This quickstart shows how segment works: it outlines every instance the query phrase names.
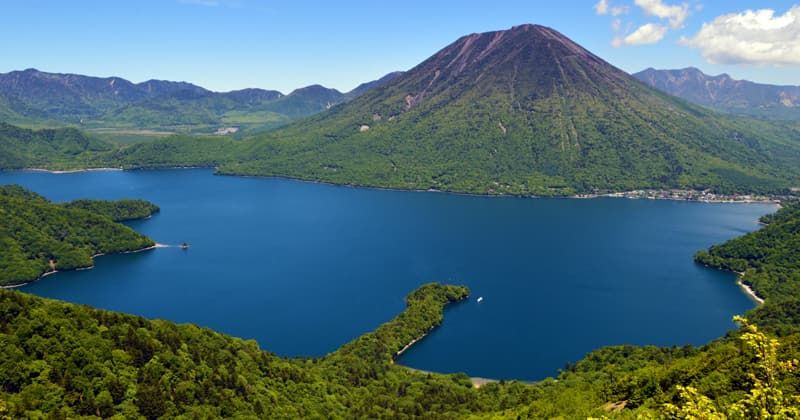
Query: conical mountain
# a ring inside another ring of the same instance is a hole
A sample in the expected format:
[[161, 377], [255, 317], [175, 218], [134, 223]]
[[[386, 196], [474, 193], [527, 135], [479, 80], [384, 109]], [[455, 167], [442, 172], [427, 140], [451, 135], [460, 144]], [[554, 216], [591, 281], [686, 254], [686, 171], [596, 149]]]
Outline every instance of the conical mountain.
[[792, 129], [761, 122], [723, 116], [662, 93], [643, 84], [549, 27], [525, 25], [506, 30], [464, 36], [406, 73], [348, 103], [250, 142], [247, 161], [222, 166], [221, 172], [289, 176], [335, 182], [402, 188], [429, 188], [480, 193], [563, 194], [596, 190], [625, 190], [642, 188], [709, 187], [719, 191], [776, 191], [796, 183], [800, 166], [800, 133]]

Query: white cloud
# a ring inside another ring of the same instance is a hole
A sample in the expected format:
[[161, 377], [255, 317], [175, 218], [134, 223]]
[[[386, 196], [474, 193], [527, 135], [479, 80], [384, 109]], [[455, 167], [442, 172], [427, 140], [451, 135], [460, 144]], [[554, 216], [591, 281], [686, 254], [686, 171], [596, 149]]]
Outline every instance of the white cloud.
[[618, 32], [621, 30], [622, 26], [622, 21], [619, 19], [614, 19], [611, 24], [611, 27], [614, 32]]
[[608, 14], [609, 4], [608, 5], [608, 0], [600, 0], [595, 4], [594, 8], [597, 14], [600, 15], [604, 15]]
[[595, 11], [599, 15], [607, 15], [609, 14], [615, 17], [629, 12], [629, 7], [624, 5], [616, 6], [611, 6], [608, 0], [601, 0], [596, 3], [594, 7]]
[[615, 41], [612, 41], [612, 45], [619, 47], [623, 44], [628, 45], [640, 45], [657, 43], [663, 39], [669, 29], [666, 26], [653, 23], [649, 23], [639, 27], [632, 33], [622, 38], [616, 38]]
[[629, 13], [629, 8], [630, 7], [622, 5], [624, 6], [616, 6], [611, 8], [611, 15], [613, 16], [617, 16]]
[[634, 3], [638, 6], [648, 15], [657, 17], [663, 19], [668, 19], [671, 27], [675, 29], [681, 28], [689, 15], [689, 6], [686, 2], [680, 5], [672, 5], [666, 4], [661, 0], [635, 0]]
[[755, 64], [800, 65], [800, 5], [795, 5], [782, 15], [777, 15], [773, 9], [747, 10], [743, 12], [719, 16], [709, 23], [704, 23], [700, 31], [692, 38], [682, 38], [681, 43], [699, 49], [706, 60], [713, 63], [728, 64]]

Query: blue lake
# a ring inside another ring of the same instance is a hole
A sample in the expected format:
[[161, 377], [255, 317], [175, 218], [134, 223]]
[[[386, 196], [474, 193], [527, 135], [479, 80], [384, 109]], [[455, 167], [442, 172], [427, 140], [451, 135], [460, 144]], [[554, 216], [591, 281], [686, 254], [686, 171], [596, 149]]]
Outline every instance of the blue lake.
[[397, 315], [404, 307], [404, 296], [423, 283], [434, 281], [464, 284], [472, 289], [471, 299], [447, 309], [444, 325], [407, 352], [399, 362], [416, 368], [442, 372], [465, 372], [472, 376], [534, 380], [557, 374], [557, 370], [600, 346], [619, 344], [685, 345], [706, 343], [733, 328], [731, 317], [755, 306], [735, 283], [735, 276], [694, 265], [692, 255], [698, 250], [756, 229], [758, 216], [774, 211], [774, 206], [694, 203], [619, 199], [543, 199], [497, 198], [349, 188], [284, 180], [213, 176], [211, 170], [182, 170], [73, 173], [0, 172], [0, 183], [18, 183], [53, 200], [143, 198], [160, 205], [162, 212], [150, 219], [129, 224], [163, 244], [191, 243], [191, 249], [165, 248], [137, 254], [98, 257], [94, 270], [60, 273], [22, 288], [25, 292], [144, 316], [198, 324], [234, 335], [258, 340], [264, 349], [286, 356], [321, 356]]

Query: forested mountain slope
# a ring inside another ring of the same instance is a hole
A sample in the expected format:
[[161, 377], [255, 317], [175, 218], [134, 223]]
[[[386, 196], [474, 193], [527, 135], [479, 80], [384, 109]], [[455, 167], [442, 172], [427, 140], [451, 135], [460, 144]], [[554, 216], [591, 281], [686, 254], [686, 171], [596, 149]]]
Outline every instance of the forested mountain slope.
[[24, 129], [0, 122], [0, 169], [45, 168], [51, 169], [96, 167], [98, 156], [114, 149], [115, 145], [87, 135], [79, 130], [71, 128], [35, 130]]
[[243, 144], [247, 151], [240, 159], [221, 166], [223, 174], [278, 175], [342, 183], [416, 189], [433, 189], [465, 192], [552, 195], [599, 190], [627, 190], [643, 188], [713, 188], [719, 191], [777, 190], [797, 183], [800, 165], [800, 132], [786, 127], [721, 115], [652, 89], [578, 45], [553, 29], [535, 25], [523, 25], [509, 30], [468, 35], [448, 46], [416, 67], [348, 103]]
[[278, 91], [253, 88], [224, 92], [214, 92], [191, 83], [156, 80], [134, 83], [119, 77], [96, 77], [73, 74], [48, 73], [33, 69], [0, 74], [0, 121], [30, 125], [38, 122], [50, 125], [67, 124], [82, 128], [154, 129], [176, 132], [214, 132], [217, 128], [233, 126], [245, 130], [259, 131], [284, 125], [293, 120], [321, 112], [336, 104], [349, 100], [384, 82], [384, 78], [366, 83], [350, 92], [346, 93], [316, 85], [298, 89], [286, 95]]

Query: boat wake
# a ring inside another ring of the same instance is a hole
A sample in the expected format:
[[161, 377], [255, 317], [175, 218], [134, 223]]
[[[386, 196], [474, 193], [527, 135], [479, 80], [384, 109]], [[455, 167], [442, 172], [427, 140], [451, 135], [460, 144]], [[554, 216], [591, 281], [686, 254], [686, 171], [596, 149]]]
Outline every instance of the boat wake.
[[156, 248], [175, 248], [188, 249], [190, 244], [184, 243], [176, 245], [170, 244], [155, 243], [157, 244], [153, 247]]

